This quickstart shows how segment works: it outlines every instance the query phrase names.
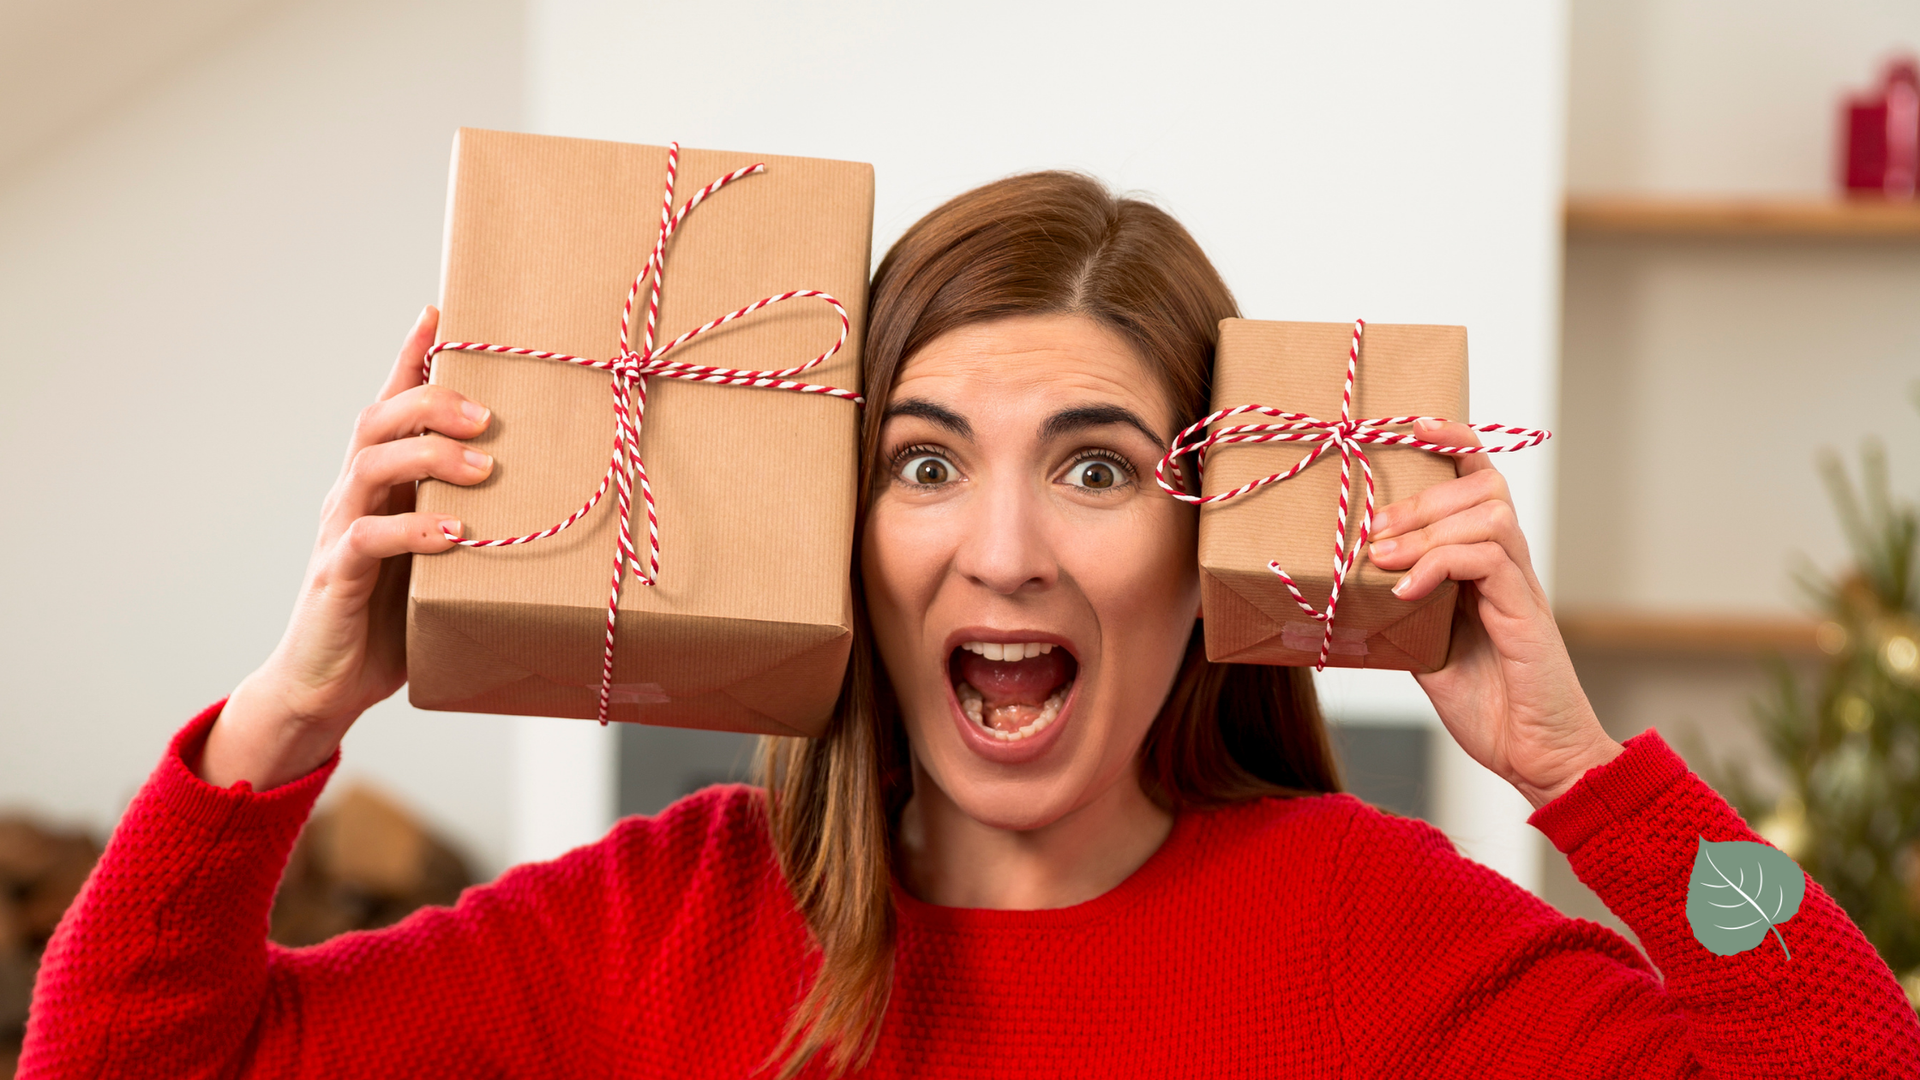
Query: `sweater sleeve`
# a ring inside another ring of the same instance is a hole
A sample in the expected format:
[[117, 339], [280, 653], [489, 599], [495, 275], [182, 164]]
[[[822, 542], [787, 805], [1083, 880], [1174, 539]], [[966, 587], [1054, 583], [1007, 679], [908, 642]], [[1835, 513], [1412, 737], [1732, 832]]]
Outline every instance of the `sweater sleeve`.
[[428, 907], [381, 931], [351, 933], [303, 950], [281, 948], [265, 937], [272, 899], [291, 848], [338, 757], [308, 776], [266, 792], [209, 786], [190, 769], [219, 710], [217, 704], [184, 728], [125, 813], [97, 867], [50, 942], [35, 993], [19, 1075], [25, 1079], [135, 1075], [277, 1077], [556, 1075], [562, 1055], [572, 1065], [604, 1060], [602, 1012], [598, 962], [611, 929], [591, 914], [615, 862], [613, 837], [549, 863], [517, 868], [493, 884], [467, 890], [454, 908]]
[[1626, 741], [1629, 752], [1590, 772], [1573, 788], [1528, 818], [1567, 856], [1576, 874], [1635, 932], [1663, 979], [1661, 989], [1686, 1021], [1686, 1042], [1707, 1075], [1920, 1076], [1920, 1022], [1889, 968], [1840, 906], [1809, 876], [1799, 912], [1778, 927], [1787, 949], [1759, 947], [1724, 957], [1709, 952], [1694, 936], [1684, 910], [1699, 840], [1764, 842], [1725, 800], [1689, 769], [1654, 729]]
[[1810, 878], [1799, 912], [1780, 926], [1793, 959], [1774, 946], [1718, 957], [1694, 939], [1684, 909], [1698, 839], [1764, 841], [1651, 730], [1626, 741], [1626, 752], [1585, 774], [1571, 789], [1528, 819], [1568, 856], [1577, 875], [1641, 938], [1645, 956], [1618, 934], [1589, 920], [1567, 918], [1496, 872], [1461, 856], [1436, 828], [1356, 805], [1335, 872], [1332, 902], [1344, 906], [1332, 949], [1335, 997], [1344, 1040], [1366, 1075], [1650, 1077], [1908, 1077], [1920, 1075], [1920, 1024], [1889, 969], [1842, 910]]

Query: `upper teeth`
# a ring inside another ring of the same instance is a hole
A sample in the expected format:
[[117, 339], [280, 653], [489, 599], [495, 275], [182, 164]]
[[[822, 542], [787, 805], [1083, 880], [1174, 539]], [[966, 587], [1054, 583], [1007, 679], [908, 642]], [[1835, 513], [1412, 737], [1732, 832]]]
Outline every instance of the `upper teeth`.
[[969, 641], [960, 646], [966, 650], [980, 655], [989, 660], [997, 661], [1006, 660], [1022, 660], [1051, 652], [1054, 646], [1050, 643], [1033, 642], [1017, 643], [996, 643]]

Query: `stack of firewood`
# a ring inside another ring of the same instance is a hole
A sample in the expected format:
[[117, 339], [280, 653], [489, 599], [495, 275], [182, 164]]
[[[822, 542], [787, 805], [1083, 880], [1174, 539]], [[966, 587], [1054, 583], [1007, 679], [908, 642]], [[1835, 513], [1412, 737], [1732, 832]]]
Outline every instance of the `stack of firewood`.
[[450, 905], [473, 880], [465, 861], [451, 846], [432, 835], [415, 816], [368, 786], [357, 785], [347, 789], [312, 818], [293, 851], [272, 913], [270, 937], [284, 946], [316, 944], [344, 931], [385, 927], [424, 905]]
[[46, 943], [71, 901], [78, 894], [101, 851], [95, 841], [84, 832], [55, 830], [21, 815], [0, 815], [0, 1075], [10, 1076], [25, 1024], [35, 973]]
[[[411, 813], [369, 787], [355, 785], [331, 800], [309, 821], [292, 854], [272, 911], [270, 938], [286, 946], [315, 944], [342, 932], [387, 926], [425, 904], [451, 904], [473, 880], [464, 859], [448, 844], [432, 835]], [[53, 830], [22, 815], [0, 816], [0, 1077], [11, 1077], [24, 1029], [35, 973], [49, 936], [85, 881], [101, 851], [86, 833]]]

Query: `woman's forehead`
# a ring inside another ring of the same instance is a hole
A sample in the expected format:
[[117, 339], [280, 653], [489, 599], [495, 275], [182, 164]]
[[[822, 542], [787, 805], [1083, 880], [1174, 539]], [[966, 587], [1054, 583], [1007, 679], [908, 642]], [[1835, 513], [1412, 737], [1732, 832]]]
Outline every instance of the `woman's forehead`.
[[1071, 404], [1112, 403], [1136, 412], [1158, 430], [1171, 432], [1174, 417], [1161, 379], [1121, 334], [1087, 316], [1051, 314], [1014, 316], [958, 328], [931, 341], [906, 362], [895, 382], [891, 398], [931, 400], [963, 413], [975, 409], [999, 413], [1054, 410]]

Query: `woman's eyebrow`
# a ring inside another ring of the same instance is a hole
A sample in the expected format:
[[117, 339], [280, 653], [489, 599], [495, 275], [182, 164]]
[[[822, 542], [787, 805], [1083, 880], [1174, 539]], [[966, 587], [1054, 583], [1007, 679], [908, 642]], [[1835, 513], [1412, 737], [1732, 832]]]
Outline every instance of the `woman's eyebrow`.
[[963, 438], [972, 438], [972, 427], [965, 418], [942, 405], [923, 399], [909, 398], [891, 403], [883, 418], [889, 420], [896, 417], [916, 417], [938, 425]]
[[1165, 446], [1169, 440], [1155, 433], [1138, 414], [1122, 406], [1107, 404], [1074, 406], [1054, 413], [1044, 423], [1041, 430], [1042, 441], [1048, 441], [1092, 427], [1119, 424], [1129, 426], [1139, 431], [1157, 446]]

